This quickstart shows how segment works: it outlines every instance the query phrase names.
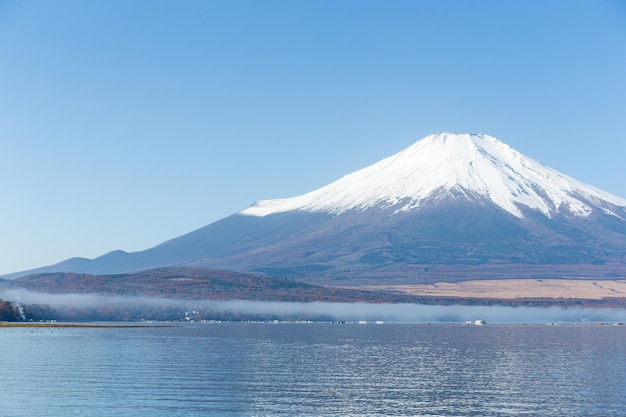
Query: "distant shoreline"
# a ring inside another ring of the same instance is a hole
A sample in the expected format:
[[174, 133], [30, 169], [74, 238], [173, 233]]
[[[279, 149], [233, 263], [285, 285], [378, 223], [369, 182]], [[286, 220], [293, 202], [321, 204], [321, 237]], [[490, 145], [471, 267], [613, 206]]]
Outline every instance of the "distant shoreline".
[[51, 328], [140, 328], [163, 327], [173, 327], [170, 325], [159, 325], [157, 326], [149, 324], [125, 324], [95, 323], [63, 323], [41, 322], [0, 322], [0, 328], [15, 327]]

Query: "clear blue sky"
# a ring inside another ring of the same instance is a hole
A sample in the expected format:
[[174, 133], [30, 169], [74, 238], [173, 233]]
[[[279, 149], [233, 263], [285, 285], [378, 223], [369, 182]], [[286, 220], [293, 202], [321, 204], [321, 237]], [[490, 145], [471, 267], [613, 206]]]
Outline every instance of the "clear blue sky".
[[0, 274], [52, 264], [73, 256], [95, 257], [115, 249], [138, 251], [203, 226], [245, 208], [256, 200], [289, 197], [305, 193], [401, 150], [428, 134], [444, 131], [483, 132], [496, 137], [529, 156], [568, 175], [626, 198], [626, 3], [622, 1], [446, 1], [290, 0], [210, 1], [106, 0], [0, 1]]

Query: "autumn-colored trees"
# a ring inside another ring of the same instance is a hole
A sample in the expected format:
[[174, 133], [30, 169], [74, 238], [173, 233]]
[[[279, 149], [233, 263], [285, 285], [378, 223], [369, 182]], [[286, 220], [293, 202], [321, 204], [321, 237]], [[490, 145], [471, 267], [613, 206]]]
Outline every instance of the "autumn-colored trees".
[[12, 322], [27, 321], [35, 321], [51, 319], [53, 314], [48, 306], [40, 305], [28, 305], [14, 304], [8, 301], [0, 300], [0, 321]]

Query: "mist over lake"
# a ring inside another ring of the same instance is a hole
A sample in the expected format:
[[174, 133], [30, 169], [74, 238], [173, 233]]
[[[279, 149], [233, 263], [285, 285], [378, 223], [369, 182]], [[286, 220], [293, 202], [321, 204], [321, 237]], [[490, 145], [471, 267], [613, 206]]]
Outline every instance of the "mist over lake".
[[191, 311], [200, 311], [210, 313], [229, 313], [241, 319], [252, 318], [266, 318], [284, 320], [353, 321], [380, 321], [402, 323], [455, 323], [479, 319], [492, 323], [586, 322], [592, 321], [611, 322], [626, 322], [626, 309], [611, 308], [541, 307], [464, 306], [440, 306], [413, 304], [390, 304], [357, 302], [353, 303], [339, 303], [317, 302], [304, 303], [290, 302], [266, 302], [239, 300], [222, 301], [204, 300], [187, 300], [146, 297], [108, 296], [93, 294], [47, 294], [18, 289], [0, 291], [0, 298], [23, 304], [42, 304], [61, 311], [65, 310], [109, 308], [136, 310], [145, 307], [177, 309], [182, 312]]

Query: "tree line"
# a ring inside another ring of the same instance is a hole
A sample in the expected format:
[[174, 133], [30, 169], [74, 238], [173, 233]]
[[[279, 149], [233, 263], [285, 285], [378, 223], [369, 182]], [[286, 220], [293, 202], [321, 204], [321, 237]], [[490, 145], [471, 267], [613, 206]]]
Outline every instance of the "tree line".
[[24, 305], [16, 303], [12, 303], [9, 301], [0, 300], [0, 321], [10, 322], [31, 321], [47, 320], [52, 319], [54, 314], [51, 308], [45, 305]]

